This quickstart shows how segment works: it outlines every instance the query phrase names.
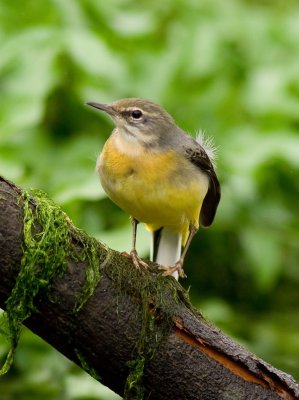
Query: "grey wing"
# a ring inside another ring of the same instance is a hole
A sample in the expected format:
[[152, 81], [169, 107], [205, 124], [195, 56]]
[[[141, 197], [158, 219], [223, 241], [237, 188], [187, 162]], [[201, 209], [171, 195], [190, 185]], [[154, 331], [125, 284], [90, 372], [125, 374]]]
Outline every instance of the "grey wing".
[[221, 194], [220, 185], [217, 177], [212, 163], [207, 154], [202, 146], [195, 141], [193, 141], [192, 146], [185, 148], [185, 155], [188, 160], [197, 167], [208, 176], [209, 180], [209, 186], [208, 191], [203, 201], [199, 219], [201, 225], [206, 227], [211, 225], [215, 216], [218, 204], [220, 200]]

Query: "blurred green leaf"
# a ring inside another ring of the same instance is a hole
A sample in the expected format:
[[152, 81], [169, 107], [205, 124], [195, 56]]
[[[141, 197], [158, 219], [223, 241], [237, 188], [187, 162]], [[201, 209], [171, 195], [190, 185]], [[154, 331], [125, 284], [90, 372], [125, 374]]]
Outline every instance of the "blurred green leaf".
[[276, 283], [281, 271], [280, 270], [282, 263], [282, 256], [280, 248], [280, 244], [276, 234], [271, 230], [261, 227], [246, 227], [242, 235], [242, 243], [247, 254], [249, 263], [248, 264], [252, 272], [258, 288], [263, 291], [272, 289]]

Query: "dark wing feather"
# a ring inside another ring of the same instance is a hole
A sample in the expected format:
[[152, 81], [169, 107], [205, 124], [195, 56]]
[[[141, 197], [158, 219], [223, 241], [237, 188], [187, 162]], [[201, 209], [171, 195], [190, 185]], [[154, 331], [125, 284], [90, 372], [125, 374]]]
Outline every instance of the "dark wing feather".
[[209, 180], [209, 186], [208, 191], [203, 201], [202, 207], [200, 213], [200, 221], [201, 225], [206, 227], [211, 225], [215, 216], [216, 211], [220, 200], [221, 193], [220, 189], [220, 185], [217, 177], [212, 163], [207, 154], [203, 148], [200, 144], [194, 141], [195, 146], [185, 148], [185, 154], [188, 159], [204, 173], [208, 176]]

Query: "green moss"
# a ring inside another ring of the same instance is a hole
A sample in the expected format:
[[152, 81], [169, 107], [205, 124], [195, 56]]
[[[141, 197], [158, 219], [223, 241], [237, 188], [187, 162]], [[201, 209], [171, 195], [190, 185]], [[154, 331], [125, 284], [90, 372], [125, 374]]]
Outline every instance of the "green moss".
[[[9, 298], [6, 303], [6, 310], [4, 314], [7, 336], [10, 342], [10, 350], [7, 356], [5, 363], [0, 371], [0, 375], [6, 373], [11, 366], [20, 335], [22, 323], [36, 310], [34, 302], [40, 291], [49, 289], [54, 279], [63, 275], [66, 269], [68, 260], [87, 261], [85, 282], [74, 307], [74, 315], [79, 312], [92, 295], [100, 280], [100, 266], [105, 267], [107, 273], [115, 284], [119, 296], [126, 292], [132, 299], [138, 303], [136, 319], [141, 319], [141, 326], [140, 333], [130, 360], [127, 365], [129, 370], [125, 388], [125, 399], [143, 400], [144, 396], [143, 377], [147, 366], [161, 342], [167, 338], [173, 327], [173, 316], [179, 303], [190, 305], [189, 299], [187, 294], [174, 278], [164, 277], [155, 270], [150, 269], [141, 273], [134, 267], [129, 259], [120, 258], [116, 252], [109, 250], [103, 252], [101, 247], [96, 240], [87, 236], [83, 231], [76, 229], [63, 211], [42, 193], [38, 191], [33, 191], [36, 200], [32, 201], [29, 193], [24, 191], [20, 199], [23, 203], [24, 217], [24, 229], [23, 254], [19, 273], [14, 287]], [[88, 365], [83, 355], [74, 350], [84, 370], [99, 380], [98, 374]], [[72, 237], [80, 245], [75, 248], [72, 243]], [[31, 203], [35, 206], [34, 212]]]
[[[106, 269], [106, 272], [115, 283], [118, 294], [127, 292], [133, 300], [141, 306], [135, 308], [139, 311], [136, 319], [141, 319], [141, 325], [140, 334], [138, 338], [132, 355], [132, 359], [127, 363], [129, 369], [129, 373], [126, 381], [124, 398], [132, 400], [142, 400], [144, 397], [144, 390], [143, 383], [144, 371], [159, 345], [168, 337], [173, 327], [173, 317], [180, 302], [190, 307], [190, 301], [187, 293], [173, 277], [164, 277], [155, 270], [150, 269], [141, 273], [127, 260], [128, 265], [124, 265], [125, 262], [122, 258], [122, 263], [118, 260], [112, 261]], [[109, 267], [113, 265], [113, 269]]]
[[142, 384], [142, 380], [144, 372], [145, 364], [145, 357], [140, 356], [135, 360], [133, 360], [127, 363], [130, 370], [130, 372], [127, 378], [125, 390], [125, 399], [135, 399], [142, 400], [144, 397], [144, 388]]
[[[24, 219], [23, 224], [23, 254], [19, 273], [10, 296], [6, 302], [6, 311], [3, 315], [4, 321], [2, 321], [3, 326], [10, 343], [10, 349], [5, 362], [0, 371], [0, 375], [5, 374], [9, 369], [13, 361], [13, 357], [19, 340], [23, 321], [27, 319], [36, 308], [33, 302], [40, 291], [48, 289], [55, 278], [62, 276], [66, 269], [68, 259], [87, 261], [86, 276], [85, 284], [76, 305], [76, 311], [80, 310], [92, 294], [100, 279], [98, 250], [99, 246], [94, 239], [88, 238], [86, 234], [74, 228], [66, 214], [40, 191], [33, 191], [34, 198], [35, 212], [30, 204], [31, 200], [30, 194], [24, 190], [20, 199], [23, 204]], [[72, 236], [76, 232], [78, 239], [84, 245], [82, 254], [77, 254], [72, 243]]]
[[76, 349], [74, 349], [76, 355], [83, 369], [91, 376], [96, 380], [100, 381], [101, 379], [97, 372], [92, 368], [90, 366], [82, 354]]
[[[62, 275], [66, 266], [66, 260], [70, 250], [70, 239], [67, 219], [65, 215], [59, 208], [43, 195], [39, 192], [35, 193], [37, 201], [35, 215], [29, 205], [30, 195], [28, 192], [23, 192], [22, 196], [24, 213], [24, 222], [23, 233], [24, 237], [23, 248], [23, 254], [21, 262], [20, 271], [17, 277], [15, 285], [10, 296], [6, 302], [6, 311], [4, 315], [6, 322], [11, 347], [5, 363], [0, 372], [0, 374], [6, 373], [9, 369], [13, 360], [13, 355], [17, 346], [21, 330], [22, 323], [35, 309], [34, 300], [41, 288], [47, 288], [54, 277]], [[37, 225], [42, 229], [36, 231]]]
[[83, 251], [81, 254], [80, 261], [87, 261], [87, 266], [85, 272], [86, 276], [85, 281], [83, 288], [74, 308], [74, 312], [79, 312], [91, 296], [93, 295], [94, 291], [98, 285], [100, 280], [101, 253], [99, 248], [99, 244], [95, 238], [90, 237], [84, 232], [80, 230], [81, 241], [83, 245]]

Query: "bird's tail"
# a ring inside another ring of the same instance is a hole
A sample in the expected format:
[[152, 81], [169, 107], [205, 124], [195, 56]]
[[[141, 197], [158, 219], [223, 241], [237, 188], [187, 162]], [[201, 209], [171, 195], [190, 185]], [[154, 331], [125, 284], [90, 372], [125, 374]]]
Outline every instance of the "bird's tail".
[[[173, 266], [179, 259], [181, 255], [182, 238], [182, 234], [177, 232], [173, 232], [166, 227], [161, 228], [152, 232], [151, 251], [150, 256], [151, 260], [163, 266]], [[177, 271], [172, 274], [178, 280], [178, 273]]]

